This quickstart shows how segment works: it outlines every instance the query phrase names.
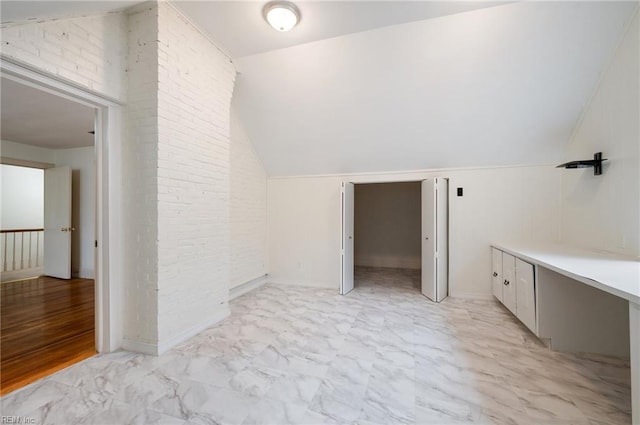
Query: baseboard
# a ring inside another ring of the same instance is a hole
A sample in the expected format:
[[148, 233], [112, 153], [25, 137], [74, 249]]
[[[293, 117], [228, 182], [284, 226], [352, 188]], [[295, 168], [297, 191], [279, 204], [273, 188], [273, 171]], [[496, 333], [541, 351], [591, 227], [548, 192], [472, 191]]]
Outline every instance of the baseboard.
[[79, 272], [73, 273], [73, 277], [87, 279], [94, 279], [95, 277], [94, 270], [90, 269], [80, 269]]
[[235, 286], [229, 290], [229, 294], [228, 299], [230, 301], [255, 289], [267, 283], [268, 275], [264, 274], [256, 278]]
[[34, 278], [42, 275], [44, 271], [43, 267], [36, 267], [38, 268], [33, 268], [10, 271], [0, 272], [0, 281], [5, 282], [24, 279], [34, 277]]
[[278, 279], [268, 278], [268, 282], [273, 284], [280, 285], [295, 286], [299, 286], [319, 288], [334, 289], [339, 290], [339, 286], [335, 282], [315, 281], [310, 281], [287, 279]]
[[172, 337], [166, 341], [159, 343], [157, 351], [159, 356], [172, 348], [200, 333], [206, 329], [223, 320], [230, 314], [230, 312], [227, 302], [222, 308], [211, 317], [204, 321]]
[[469, 292], [457, 292], [453, 294], [448, 295], [452, 298], [466, 299], [475, 300], [494, 300], [495, 298], [493, 294]]
[[204, 330], [226, 318], [231, 313], [227, 305], [210, 318], [205, 321], [194, 326], [174, 336], [168, 340], [159, 344], [145, 343], [124, 338], [122, 344], [122, 350], [157, 356], [161, 355], [176, 346], [198, 334]]
[[158, 356], [158, 346], [155, 344], [147, 343], [136, 341], [131, 340], [124, 338], [122, 342], [122, 350], [140, 353], [154, 356]]
[[420, 269], [422, 266], [422, 261], [421, 257], [406, 257], [392, 256], [370, 255], [360, 255], [355, 258], [355, 266], [375, 267], [405, 269]]

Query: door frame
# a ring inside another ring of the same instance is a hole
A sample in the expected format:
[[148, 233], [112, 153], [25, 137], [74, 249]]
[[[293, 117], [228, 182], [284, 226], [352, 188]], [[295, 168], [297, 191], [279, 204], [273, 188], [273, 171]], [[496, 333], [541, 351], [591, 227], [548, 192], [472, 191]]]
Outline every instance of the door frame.
[[[447, 175], [442, 175], [439, 173], [422, 173], [418, 176], [408, 176], [404, 177], [394, 176], [387, 178], [382, 174], [379, 174], [374, 177], [367, 175], [350, 175], [348, 179], [341, 180], [337, 187], [341, 195], [342, 189], [342, 183], [353, 183], [355, 186], [363, 184], [376, 184], [399, 183], [412, 183], [410, 182], [420, 183], [425, 180], [437, 178], [450, 179]], [[343, 215], [342, 201], [340, 201], [338, 207], [340, 220], [338, 221], [340, 224], [338, 229], [340, 244], [338, 250], [340, 269], [338, 292], [342, 293], [342, 278], [343, 274], [342, 255], [342, 249], [343, 227], [342, 225]], [[450, 260], [447, 263], [447, 276], [449, 273], [449, 268]], [[447, 191], [447, 199], [451, 193]], [[448, 219], [448, 228], [450, 224]], [[340, 200], [342, 199], [340, 194]], [[354, 267], [355, 269], [355, 260]]]
[[95, 185], [96, 189], [95, 206], [96, 223], [95, 236], [97, 243], [94, 266], [95, 284], [95, 343], [97, 352], [110, 352], [120, 348], [122, 340], [122, 276], [123, 262], [121, 254], [121, 195], [119, 187], [122, 166], [120, 158], [121, 146], [121, 122], [122, 104], [117, 100], [89, 90], [77, 84], [26, 64], [0, 55], [0, 77], [94, 108], [96, 112], [95, 119]]

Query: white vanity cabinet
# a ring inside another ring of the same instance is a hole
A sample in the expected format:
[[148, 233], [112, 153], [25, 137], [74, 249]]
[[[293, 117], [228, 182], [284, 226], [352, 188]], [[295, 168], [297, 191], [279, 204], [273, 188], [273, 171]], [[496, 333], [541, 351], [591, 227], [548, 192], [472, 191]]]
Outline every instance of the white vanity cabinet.
[[510, 254], [492, 247], [492, 284], [494, 296], [504, 305], [537, 336], [536, 321], [535, 278], [534, 266]]

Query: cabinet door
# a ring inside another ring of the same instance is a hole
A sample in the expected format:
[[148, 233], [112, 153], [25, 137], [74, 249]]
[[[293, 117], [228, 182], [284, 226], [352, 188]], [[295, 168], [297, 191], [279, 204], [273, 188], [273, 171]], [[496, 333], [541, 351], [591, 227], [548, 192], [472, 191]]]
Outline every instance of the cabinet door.
[[503, 262], [503, 274], [502, 278], [503, 282], [503, 303], [513, 314], [517, 316], [516, 289], [515, 268], [516, 259], [512, 255], [502, 252]]
[[517, 317], [536, 335], [536, 315], [534, 266], [520, 259], [516, 259], [516, 283]]
[[503, 302], [503, 291], [502, 268], [502, 251], [492, 247], [492, 279], [493, 295], [501, 302]]

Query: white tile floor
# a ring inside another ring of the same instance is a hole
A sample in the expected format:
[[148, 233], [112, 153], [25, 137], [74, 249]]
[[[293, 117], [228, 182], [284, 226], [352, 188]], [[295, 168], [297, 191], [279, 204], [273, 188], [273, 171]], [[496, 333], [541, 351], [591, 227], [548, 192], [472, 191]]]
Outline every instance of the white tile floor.
[[594, 356], [580, 356], [550, 352], [496, 302], [449, 299], [435, 305], [420, 295], [416, 287], [419, 276], [415, 272], [384, 269], [358, 269], [356, 290], [344, 297], [334, 290], [267, 285], [231, 302], [232, 316], [159, 358], [123, 352], [94, 357], [1, 399], [2, 415], [32, 416], [38, 424], [221, 424], [397, 424], [406, 423], [429, 424], [470, 423], [503, 424], [630, 424], [630, 378], [628, 361]]

